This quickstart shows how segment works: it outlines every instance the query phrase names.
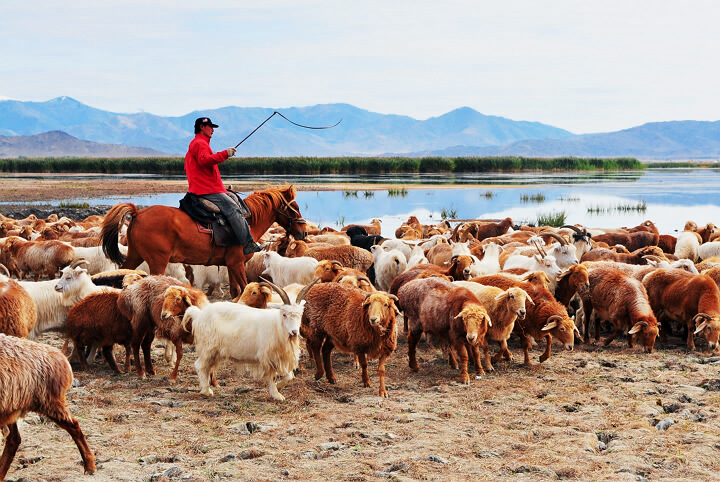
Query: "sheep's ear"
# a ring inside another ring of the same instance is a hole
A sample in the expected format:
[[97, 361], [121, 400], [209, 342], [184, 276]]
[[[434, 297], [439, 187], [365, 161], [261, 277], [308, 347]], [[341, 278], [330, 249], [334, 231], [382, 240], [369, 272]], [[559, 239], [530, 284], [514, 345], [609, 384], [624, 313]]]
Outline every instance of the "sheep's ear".
[[494, 299], [494, 301], [500, 301], [508, 297], [508, 292], [506, 291], [497, 295]]
[[369, 293], [369, 292], [365, 294], [363, 303], [362, 304], [363, 307], [368, 306], [370, 302], [370, 297], [372, 293]]
[[708, 326], [708, 322], [706, 321], [705, 321], [697, 327], [694, 333], [694, 334], [698, 334], [699, 333]]
[[557, 327], [557, 321], [553, 320], [552, 322], [546, 324], [541, 330], [542, 331], [548, 331], [556, 327]]
[[637, 322], [628, 332], [628, 334], [635, 334], [641, 331], [643, 327], [643, 326], [647, 326], [649, 325], [645, 322]]

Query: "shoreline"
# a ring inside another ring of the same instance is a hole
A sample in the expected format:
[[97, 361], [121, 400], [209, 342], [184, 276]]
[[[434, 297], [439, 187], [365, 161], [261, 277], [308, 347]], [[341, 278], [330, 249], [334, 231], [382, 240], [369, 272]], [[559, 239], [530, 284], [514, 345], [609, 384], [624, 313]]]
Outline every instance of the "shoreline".
[[[105, 197], [128, 195], [149, 195], [171, 193], [184, 193], [187, 189], [187, 180], [148, 180], [102, 179], [84, 180], [70, 179], [66, 180], [48, 179], [22, 179], [0, 178], [0, 202], [20, 204], [60, 201], [69, 199], [88, 198], [97, 199]], [[426, 189], [504, 189], [518, 186], [497, 184], [408, 184], [396, 183], [392, 184], [350, 183], [345, 182], [329, 184], [295, 184], [298, 191], [334, 191], [355, 190], [376, 191], [392, 189], [405, 189], [409, 190]], [[254, 181], [234, 181], [230, 183], [226, 182], [226, 186], [232, 185], [239, 193], [265, 189], [276, 184]]]

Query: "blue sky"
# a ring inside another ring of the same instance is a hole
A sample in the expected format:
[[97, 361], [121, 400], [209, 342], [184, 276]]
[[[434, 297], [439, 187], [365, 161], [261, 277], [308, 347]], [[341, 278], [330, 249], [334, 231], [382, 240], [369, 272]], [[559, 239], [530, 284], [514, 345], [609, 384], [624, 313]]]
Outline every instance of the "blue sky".
[[144, 111], [163, 116], [182, 115], [192, 111], [229, 106], [285, 108], [328, 103], [347, 103], [379, 113], [407, 115], [419, 119], [437, 116], [465, 105], [485, 114], [546, 123], [578, 133], [614, 131], [658, 120], [720, 120], [720, 83], [718, 62], [720, 2], [704, 1], [502, 1], [319, 1], [96, 1], [30, 1], [22, 2], [0, 1], [0, 40], [4, 46], [0, 63], [0, 98], [42, 102], [65, 94], [93, 107], [123, 113]]

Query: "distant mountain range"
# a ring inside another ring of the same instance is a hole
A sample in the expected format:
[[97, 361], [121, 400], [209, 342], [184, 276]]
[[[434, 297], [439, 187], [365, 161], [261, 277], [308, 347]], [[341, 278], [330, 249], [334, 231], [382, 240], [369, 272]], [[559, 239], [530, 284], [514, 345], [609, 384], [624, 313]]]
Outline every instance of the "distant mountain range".
[[[489, 156], [512, 155], [547, 157], [565, 156], [598, 157], [626, 156], [657, 159], [717, 158], [720, 154], [720, 122], [682, 121], [651, 123], [617, 132], [579, 135], [545, 124], [484, 115], [466, 106], [423, 121], [406, 116], [378, 114], [346, 104], [325, 104], [308, 107], [279, 109], [284, 115], [296, 122], [308, 125], [332, 125], [342, 118], [340, 125], [329, 130], [308, 130], [299, 128], [276, 116], [239, 147], [238, 156], [370, 156], [391, 154], [409, 156]], [[273, 113], [275, 109], [231, 107], [192, 112], [180, 117], [163, 117], [147, 113], [121, 114], [93, 108], [68, 97], [60, 97], [46, 102], [0, 101], [0, 158], [53, 156], [118, 157], [182, 156], [193, 136], [192, 128], [195, 118], [206, 115], [219, 125], [212, 140], [213, 149], [218, 150], [236, 144]]]

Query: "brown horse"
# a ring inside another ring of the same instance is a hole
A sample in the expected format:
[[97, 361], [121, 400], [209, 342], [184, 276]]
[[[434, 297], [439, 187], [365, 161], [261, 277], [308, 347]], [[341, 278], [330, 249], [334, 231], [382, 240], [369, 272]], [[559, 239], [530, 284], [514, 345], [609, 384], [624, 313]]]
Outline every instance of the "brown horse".
[[[163, 274], [169, 262], [203, 265], [221, 265], [228, 266], [231, 296], [236, 297], [247, 284], [245, 263], [252, 255], [244, 255], [242, 246], [219, 247], [214, 245], [209, 234], [199, 232], [195, 222], [182, 209], [158, 205], [138, 210], [134, 204], [122, 203], [114, 206], [108, 211], [103, 222], [101, 235], [103, 250], [108, 258], [123, 268], [134, 269], [144, 261], [148, 263], [151, 275]], [[258, 240], [274, 222], [285, 228], [286, 232], [301, 240], [306, 236], [305, 223], [295, 199], [296, 191], [295, 186], [289, 185], [282, 188], [272, 188], [250, 194], [245, 201], [251, 212], [249, 222], [253, 239]], [[128, 254], [126, 258], [120, 253], [118, 245], [119, 230], [125, 222], [129, 223], [127, 231]]]

